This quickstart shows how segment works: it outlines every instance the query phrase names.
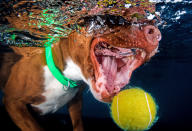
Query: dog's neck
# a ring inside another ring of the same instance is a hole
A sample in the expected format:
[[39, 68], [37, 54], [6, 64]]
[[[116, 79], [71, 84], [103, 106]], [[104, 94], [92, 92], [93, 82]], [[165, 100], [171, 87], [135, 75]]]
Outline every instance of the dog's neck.
[[[90, 77], [91, 79], [91, 75], [93, 75], [92, 64], [90, 58], [90, 44], [92, 40], [92, 36], [87, 36], [83, 33], [85, 32], [79, 33], [76, 32], [71, 34], [70, 35], [67, 39], [61, 39], [59, 43], [61, 50], [63, 58], [64, 66], [69, 69], [70, 68], [74, 73], [74, 75], [78, 75], [80, 77], [79, 75], [74, 72], [77, 71], [81, 74], [81, 81], [82, 79], [85, 80], [86, 78], [86, 82]], [[71, 75], [67, 74], [65, 69], [64, 74], [65, 76], [73, 80], [72, 73]]]
[[65, 67], [65, 60], [63, 56], [63, 53], [60, 42], [56, 43], [55, 43], [52, 48], [53, 59], [55, 64], [57, 68], [59, 68], [60, 71], [63, 71]]
[[[55, 64], [57, 68], [64, 73], [64, 76], [72, 80], [83, 80], [87, 83], [93, 74], [92, 65], [90, 59], [90, 43], [92, 39], [92, 37], [85, 36], [82, 32], [82, 34], [78, 33], [73, 33], [67, 38], [61, 38], [59, 42], [55, 43], [52, 44], [52, 49], [53, 59]], [[20, 55], [24, 57], [21, 59], [38, 59], [39, 62], [35, 64], [40, 64], [44, 66], [46, 66], [45, 48], [37, 47], [21, 47], [23, 48], [16, 47], [12, 47], [15, 53], [19, 54]], [[40, 56], [38, 57], [33, 57], [35, 56]]]
[[[77, 60], [77, 56], [81, 56], [78, 54], [83, 53], [84, 53], [86, 57], [86, 53], [81, 50], [78, 49], [81, 49], [77, 46], [79, 44], [75, 43], [71, 42], [70, 39], [61, 39], [60, 42], [54, 44], [52, 50], [53, 55], [53, 59], [55, 63], [56, 67], [57, 67], [63, 72], [64, 76], [68, 78], [68, 79], [75, 80], [82, 80], [88, 84], [88, 82], [84, 75], [84, 74], [81, 69], [81, 66], [85, 66], [83, 60], [79, 59], [79, 61]], [[90, 51], [86, 52], [89, 53], [89, 52]], [[77, 44], [75, 45], [73, 44]]]

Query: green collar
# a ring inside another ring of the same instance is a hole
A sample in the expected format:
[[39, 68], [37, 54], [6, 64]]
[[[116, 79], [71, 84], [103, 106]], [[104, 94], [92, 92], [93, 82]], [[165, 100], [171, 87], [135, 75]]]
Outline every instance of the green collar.
[[49, 45], [45, 47], [45, 51], [46, 61], [49, 69], [54, 77], [63, 85], [65, 86], [63, 87], [68, 87], [72, 88], [78, 85], [75, 84], [77, 83], [65, 77], [63, 74], [55, 65], [52, 54], [51, 45]]

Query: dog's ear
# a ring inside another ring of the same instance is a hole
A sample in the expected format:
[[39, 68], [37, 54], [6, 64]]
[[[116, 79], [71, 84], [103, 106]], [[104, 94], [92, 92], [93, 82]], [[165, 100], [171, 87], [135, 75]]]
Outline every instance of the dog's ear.
[[43, 48], [31, 47], [15, 47], [13, 46], [11, 47], [16, 54], [21, 55], [26, 57], [30, 57], [34, 55], [43, 53], [44, 52]]

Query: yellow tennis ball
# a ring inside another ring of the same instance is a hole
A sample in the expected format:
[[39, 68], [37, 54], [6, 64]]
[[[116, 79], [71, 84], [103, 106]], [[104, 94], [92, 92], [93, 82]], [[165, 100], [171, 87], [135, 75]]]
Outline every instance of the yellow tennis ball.
[[129, 131], [140, 131], [149, 129], [157, 119], [156, 115], [157, 113], [157, 107], [155, 102], [150, 94], [139, 88], [130, 88], [132, 89], [127, 89], [122, 91], [117, 95], [114, 98], [112, 102], [111, 109], [111, 114], [114, 121], [118, 126], [124, 130]]

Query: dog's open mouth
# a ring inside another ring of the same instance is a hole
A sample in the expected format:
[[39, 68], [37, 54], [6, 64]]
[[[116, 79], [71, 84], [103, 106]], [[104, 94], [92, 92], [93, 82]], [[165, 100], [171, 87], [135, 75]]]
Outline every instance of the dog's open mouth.
[[138, 48], [122, 48], [112, 45], [101, 38], [98, 38], [93, 41], [92, 46], [91, 53], [91, 57], [93, 64], [95, 72], [94, 80], [93, 90], [95, 91], [94, 95], [98, 95], [95, 97], [104, 101], [110, 101], [110, 99], [122, 89], [125, 85], [129, 83], [130, 78], [133, 71], [143, 63], [146, 56], [146, 52], [142, 49]]

